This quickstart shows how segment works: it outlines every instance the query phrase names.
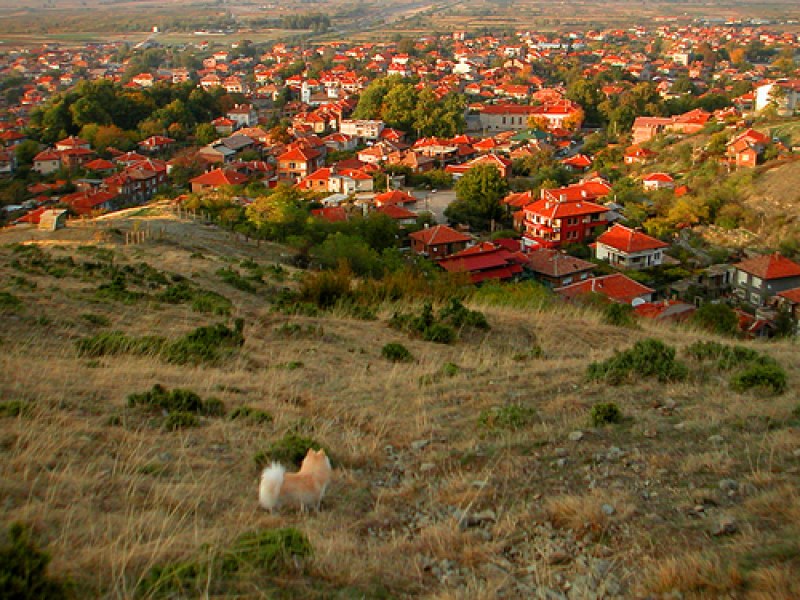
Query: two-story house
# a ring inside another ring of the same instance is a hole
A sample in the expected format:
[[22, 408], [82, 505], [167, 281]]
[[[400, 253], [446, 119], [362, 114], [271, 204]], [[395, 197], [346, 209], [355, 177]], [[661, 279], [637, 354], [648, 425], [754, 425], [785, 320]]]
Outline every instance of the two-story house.
[[772, 254], [759, 256], [734, 264], [733, 293], [740, 299], [755, 307], [762, 307], [781, 292], [795, 288], [800, 287], [800, 265], [776, 252]]
[[561, 287], [590, 278], [595, 264], [567, 254], [560, 250], [543, 248], [539, 248], [530, 252], [528, 256], [528, 268], [533, 274], [536, 279], [548, 287], [553, 288]]
[[525, 206], [521, 212], [520, 219], [516, 219], [520, 224], [523, 234], [522, 240], [523, 248], [558, 248], [565, 244], [586, 242], [598, 235], [608, 224], [606, 207], [589, 200], [590, 194], [582, 184], [561, 188], [541, 191], [540, 199]]
[[277, 157], [278, 167], [277, 172], [279, 180], [297, 183], [322, 166], [321, 154], [319, 151], [309, 148], [294, 147]]

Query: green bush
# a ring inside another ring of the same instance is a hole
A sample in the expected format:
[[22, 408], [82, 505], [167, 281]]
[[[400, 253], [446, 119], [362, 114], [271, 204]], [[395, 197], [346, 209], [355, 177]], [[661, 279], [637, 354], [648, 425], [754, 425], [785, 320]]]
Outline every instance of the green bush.
[[[264, 451], [259, 451], [254, 457], [256, 464], [260, 467], [264, 466], [268, 463], [274, 461], [281, 463], [285, 465], [292, 464], [299, 468], [309, 449], [317, 450], [322, 449], [321, 445], [313, 439], [299, 435], [295, 433], [288, 433], [280, 439], [274, 442]], [[326, 453], [330, 459], [330, 453], [326, 450]]]
[[145, 294], [138, 292], [130, 291], [127, 287], [127, 283], [125, 277], [117, 272], [109, 283], [100, 284], [95, 293], [95, 297], [101, 300], [106, 300], [122, 302], [128, 304], [134, 303], [143, 298]]
[[221, 268], [216, 273], [216, 275], [229, 285], [239, 290], [249, 293], [255, 293], [256, 289], [251, 282], [237, 271], [230, 268]]
[[30, 413], [30, 404], [18, 400], [0, 401], [0, 418], [5, 417], [16, 417]]
[[307, 537], [299, 531], [293, 528], [249, 532], [242, 535], [234, 542], [233, 546], [224, 553], [221, 565], [223, 574], [231, 574], [243, 571], [256, 571], [277, 574], [293, 569], [296, 559], [310, 556], [312, 552], [312, 547]]
[[451, 327], [442, 323], [434, 323], [424, 329], [422, 333], [422, 338], [426, 341], [443, 344], [451, 344], [456, 340], [457, 336], [455, 330]]
[[496, 406], [482, 411], [479, 416], [478, 423], [483, 428], [495, 430], [499, 429], [510, 430], [518, 430], [532, 423], [536, 416], [536, 412], [533, 408], [520, 405], [521, 404], [512, 404], [504, 406]]
[[383, 357], [393, 362], [412, 362], [414, 359], [412, 354], [406, 347], [399, 343], [389, 343], [384, 345], [381, 351]]
[[657, 339], [650, 338], [635, 343], [631, 349], [621, 352], [616, 352], [614, 356], [600, 363], [591, 363], [586, 374], [590, 380], [599, 380], [616, 386], [635, 375], [641, 377], [657, 377], [660, 382], [684, 381], [688, 376], [688, 368], [682, 363], [675, 359], [676, 350]]
[[622, 414], [618, 406], [612, 402], [608, 402], [606, 403], [599, 403], [594, 405], [591, 410], [591, 422], [594, 427], [598, 427], [603, 425], [620, 423], [622, 420]]
[[786, 391], [787, 387], [787, 381], [785, 372], [780, 365], [774, 363], [772, 364], [753, 364], [742, 371], [733, 375], [730, 380], [730, 384], [733, 389], [740, 392], [746, 391], [754, 388], [778, 395]]
[[447, 377], [453, 377], [459, 374], [461, 370], [459, 366], [453, 363], [448, 362], [443, 365], [442, 370], [443, 375]]
[[244, 344], [243, 321], [238, 318], [233, 329], [223, 324], [199, 327], [192, 332], [170, 343], [163, 349], [161, 356], [165, 361], [176, 364], [190, 364], [213, 363], [217, 362], [234, 349]]
[[58, 600], [68, 597], [68, 588], [62, 583], [49, 577], [46, 571], [51, 558], [47, 553], [39, 549], [33, 539], [29, 528], [19, 523], [15, 523], [9, 526], [7, 533], [0, 540], [0, 598], [12, 600]]
[[717, 368], [723, 370], [727, 370], [753, 362], [768, 362], [773, 359], [752, 349], [737, 345], [731, 346], [712, 341], [698, 341], [686, 347], [685, 352], [698, 361], [711, 360], [715, 361]]
[[265, 425], [273, 422], [274, 419], [272, 415], [268, 412], [246, 406], [235, 408], [229, 415], [229, 419], [234, 420], [245, 420], [258, 425]]
[[602, 319], [604, 323], [614, 326], [621, 327], [634, 327], [637, 325], [634, 311], [630, 305], [613, 302], [604, 306], [602, 310]]
[[22, 301], [15, 296], [7, 292], [0, 292], [0, 312], [14, 312], [22, 307]]
[[182, 429], [195, 427], [199, 426], [200, 422], [196, 415], [189, 412], [171, 412], [165, 417], [162, 427], [168, 431], [174, 431]]
[[88, 323], [100, 327], [105, 327], [109, 326], [111, 322], [109, 318], [105, 316], [96, 314], [89, 313], [81, 314], [81, 318]]
[[138, 598], [192, 598], [207, 597], [209, 590], [215, 596], [230, 595], [231, 585], [239, 576], [254, 573], [266, 574], [272, 576], [284, 575], [296, 569], [297, 560], [311, 556], [313, 549], [307, 537], [296, 529], [284, 528], [245, 533], [237, 538], [231, 547], [213, 553], [208, 551], [198, 559], [153, 566], [138, 584], [134, 594]]
[[490, 328], [488, 321], [483, 313], [466, 308], [457, 298], [453, 298], [448, 305], [439, 312], [438, 319], [451, 325], [456, 328], [471, 327], [478, 329], [487, 330]]
[[223, 416], [225, 411], [224, 403], [213, 396], [204, 402], [198, 394], [190, 390], [178, 388], [169, 390], [160, 384], [155, 384], [148, 392], [128, 395], [127, 404], [130, 408], [140, 407], [160, 412], [197, 414], [208, 416]]
[[196, 291], [193, 295], [191, 301], [191, 309], [195, 312], [224, 316], [230, 315], [232, 305], [231, 301], [224, 296], [212, 291]]

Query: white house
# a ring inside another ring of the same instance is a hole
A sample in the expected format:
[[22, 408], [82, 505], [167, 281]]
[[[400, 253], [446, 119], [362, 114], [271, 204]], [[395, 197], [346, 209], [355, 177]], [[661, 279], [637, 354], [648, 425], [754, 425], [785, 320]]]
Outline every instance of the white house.
[[600, 260], [606, 260], [613, 266], [629, 269], [641, 269], [662, 265], [665, 250], [670, 245], [641, 232], [624, 226], [620, 224], [615, 224], [597, 238], [595, 246], [596, 257]]

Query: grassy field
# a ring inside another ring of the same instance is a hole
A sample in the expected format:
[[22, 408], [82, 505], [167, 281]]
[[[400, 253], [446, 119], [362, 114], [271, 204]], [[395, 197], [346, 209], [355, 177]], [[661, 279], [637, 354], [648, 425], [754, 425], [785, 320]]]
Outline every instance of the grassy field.
[[[283, 287], [297, 285], [280, 247], [241, 242], [210, 226], [157, 213], [133, 213], [49, 236], [35, 231], [0, 233], [0, 371], [0, 498], [3, 528], [11, 522], [29, 523], [39, 544], [51, 554], [50, 576], [72, 580], [76, 597], [398, 598], [599, 597], [607, 598], [666, 597], [798, 598], [800, 426], [796, 348], [790, 343], [746, 344], [773, 357], [788, 370], [788, 393], [734, 392], [727, 373], [689, 358], [682, 349], [703, 336], [694, 331], [655, 327], [632, 329], [604, 325], [597, 313], [570, 308], [534, 309], [476, 303], [492, 327], [447, 346], [411, 338], [386, 324], [395, 311], [415, 310], [410, 304], [380, 306], [377, 320], [355, 320], [338, 312], [296, 317], [272, 311]], [[319, 513], [263, 512], [257, 505], [258, 456], [289, 433], [314, 439], [328, 449], [334, 461], [334, 480]], [[244, 345], [203, 364], [176, 364], [163, 353], [81, 356], [78, 341], [111, 331], [176, 339], [200, 326], [230, 322], [244, 318]], [[587, 380], [587, 366], [651, 336], [678, 348], [678, 358], [689, 366], [689, 379], [670, 383], [640, 376], [618, 386]], [[303, 532], [314, 551], [306, 559], [269, 563], [272, 569], [223, 567], [242, 533], [273, 533], [288, 526]], [[193, 427], [128, 403], [127, 397], [158, 384], [221, 399], [228, 416], [199, 415]], [[230, 300], [228, 317], [161, 300], [164, 288], [179, 281]], [[592, 423], [594, 405], [614, 401], [623, 417], [616, 425]], [[380, 351], [389, 342], [403, 343], [414, 361], [390, 363]], [[101, 274], [112, 264], [127, 274], [128, 289], [114, 288]], [[149, 229], [153, 235], [143, 245], [123, 246], [124, 232]], [[242, 406], [272, 417], [231, 419]], [[221, 278], [221, 269], [249, 275], [250, 291], [236, 278]]]

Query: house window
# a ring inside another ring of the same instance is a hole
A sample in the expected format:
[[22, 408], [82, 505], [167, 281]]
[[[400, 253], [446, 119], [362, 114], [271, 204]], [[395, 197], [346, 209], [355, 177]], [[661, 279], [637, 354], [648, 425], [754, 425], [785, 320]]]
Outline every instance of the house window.
[[747, 273], [743, 272], [744, 271], [739, 271], [737, 275], [737, 282], [741, 285], [743, 286], [747, 284], [747, 277], [748, 277]]
[[754, 305], [760, 305], [761, 301], [760, 296], [756, 293], [751, 293], [750, 296], [750, 302]]
[[763, 284], [763, 280], [759, 277], [753, 276], [751, 282], [751, 286], [755, 288], [761, 288]]

